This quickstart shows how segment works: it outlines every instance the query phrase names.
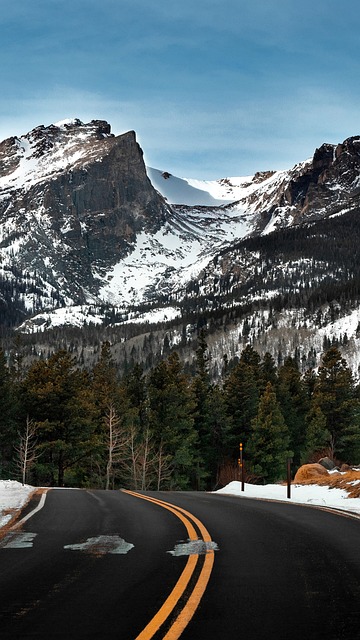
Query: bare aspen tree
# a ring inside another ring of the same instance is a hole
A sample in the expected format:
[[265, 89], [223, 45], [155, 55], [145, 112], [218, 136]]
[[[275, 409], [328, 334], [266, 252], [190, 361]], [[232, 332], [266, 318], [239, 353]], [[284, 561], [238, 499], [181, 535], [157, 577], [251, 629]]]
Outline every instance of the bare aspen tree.
[[[131, 466], [131, 481], [132, 487], [136, 490], [146, 490], [153, 488], [160, 490], [161, 484], [171, 476], [171, 463], [170, 465], [171, 456], [164, 454], [163, 442], [159, 445], [155, 444], [149, 429], [144, 432], [140, 439], [134, 427], [131, 432], [130, 448]], [[130, 464], [125, 462], [124, 468], [130, 470]]]
[[141, 489], [146, 490], [152, 487], [160, 490], [161, 485], [165, 480], [170, 478], [171, 474], [171, 456], [165, 454], [163, 443], [158, 444], [154, 443], [154, 440], [148, 429], [144, 435], [143, 441], [141, 447], [140, 461], [141, 463]]
[[162, 483], [163, 482], [171, 477], [172, 470], [171, 467], [171, 456], [165, 454], [164, 449], [163, 442], [161, 442], [157, 454], [157, 491], [159, 491]]
[[130, 437], [130, 447], [131, 469], [131, 483], [132, 487], [136, 490], [138, 489], [138, 482], [139, 466], [138, 461], [140, 453], [140, 449], [136, 446], [137, 434], [136, 427], [132, 427]]
[[149, 463], [150, 447], [151, 443], [150, 442], [151, 438], [150, 437], [149, 430], [147, 429], [144, 435], [144, 439], [142, 444], [141, 467], [141, 490], [145, 490], [147, 487], [147, 483], [149, 472]]
[[106, 483], [105, 487], [107, 491], [110, 487], [110, 481], [114, 471], [114, 465], [119, 464], [124, 456], [125, 448], [129, 441], [129, 437], [121, 426], [121, 419], [118, 415], [113, 405], [110, 405], [107, 413], [104, 419], [107, 430], [107, 445], [108, 455], [106, 469]]
[[23, 486], [26, 483], [28, 471], [40, 454], [37, 451], [37, 441], [36, 436], [37, 428], [37, 424], [35, 423], [27, 417], [25, 430], [23, 434], [19, 433], [19, 445], [15, 449], [17, 456], [17, 465], [21, 473], [22, 481]]

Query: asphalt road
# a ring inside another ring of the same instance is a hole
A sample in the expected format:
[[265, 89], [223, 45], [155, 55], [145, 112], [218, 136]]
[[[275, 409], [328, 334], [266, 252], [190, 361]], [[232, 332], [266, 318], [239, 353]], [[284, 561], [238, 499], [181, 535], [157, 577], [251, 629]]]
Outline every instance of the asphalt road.
[[310, 507], [215, 495], [205, 496], [172, 494], [172, 501], [194, 511], [204, 522], [219, 547], [208, 587], [197, 612], [188, 628], [182, 635], [182, 640], [247, 638], [245, 640], [321, 640], [339, 640], [360, 638], [360, 521], [336, 515]]
[[[191, 601], [195, 581], [199, 579], [208, 554], [199, 556], [199, 562], [186, 590], [159, 632], [142, 632], [177, 586], [190, 557], [168, 553], [181, 541], [186, 541], [190, 535], [179, 515], [153, 503], [122, 492], [55, 490], [48, 493], [44, 507], [11, 535], [0, 540], [0, 639], [73, 640], [134, 640], [138, 638], [173, 638], [171, 625], [187, 600]], [[193, 617], [180, 636], [182, 640], [229, 640], [234, 638], [292, 640], [302, 639], [353, 640], [360, 637], [360, 521], [311, 508], [202, 493], [161, 493], [145, 495], [177, 505], [194, 515], [205, 527], [218, 547], [209, 581]], [[191, 521], [200, 536], [199, 521]]]

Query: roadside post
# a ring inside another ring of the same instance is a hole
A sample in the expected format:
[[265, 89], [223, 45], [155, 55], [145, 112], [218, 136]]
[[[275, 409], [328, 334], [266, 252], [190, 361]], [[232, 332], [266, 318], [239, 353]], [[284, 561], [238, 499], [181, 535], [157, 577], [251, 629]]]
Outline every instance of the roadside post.
[[291, 497], [291, 470], [292, 458], [287, 458], [287, 498], [290, 499]]
[[244, 486], [245, 480], [244, 475], [244, 469], [243, 450], [243, 445], [241, 442], [239, 446], [240, 450], [240, 455], [239, 462], [240, 470], [241, 490], [243, 493], [244, 491]]

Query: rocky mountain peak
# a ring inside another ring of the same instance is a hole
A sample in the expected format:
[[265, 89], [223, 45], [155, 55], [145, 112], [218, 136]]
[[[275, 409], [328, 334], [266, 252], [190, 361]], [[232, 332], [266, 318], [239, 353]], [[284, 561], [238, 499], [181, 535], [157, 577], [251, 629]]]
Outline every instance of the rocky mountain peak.
[[23, 137], [28, 140], [33, 149], [32, 156], [38, 158], [42, 156], [56, 145], [66, 145], [71, 138], [86, 138], [89, 140], [100, 140], [112, 136], [110, 124], [105, 121], [97, 120], [93, 120], [86, 124], [77, 118], [73, 119], [67, 119], [49, 126], [39, 125]]
[[314, 178], [316, 174], [320, 175], [321, 172], [325, 170], [331, 165], [334, 160], [335, 145], [324, 143], [321, 147], [315, 150], [313, 157], [312, 164], [312, 169]]
[[[133, 130], [118, 136], [112, 135], [110, 126], [106, 121], [94, 120], [86, 124], [77, 119], [63, 121], [47, 126], [41, 125], [22, 136], [9, 138], [0, 144], [0, 244], [1, 262], [0, 277], [21, 282], [31, 282], [30, 288], [42, 293], [24, 297], [25, 306], [34, 309], [83, 302], [96, 299], [102, 280], [113, 266], [132, 250], [138, 233], [145, 229], [154, 232], [164, 221], [168, 207], [162, 197], [153, 187], [147, 175], [142, 153]], [[21, 284], [28, 291], [29, 285]]]

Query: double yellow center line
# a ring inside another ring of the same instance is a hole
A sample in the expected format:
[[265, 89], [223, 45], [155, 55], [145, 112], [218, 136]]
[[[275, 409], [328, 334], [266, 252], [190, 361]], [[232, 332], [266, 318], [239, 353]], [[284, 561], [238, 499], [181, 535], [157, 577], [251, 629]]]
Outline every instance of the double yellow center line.
[[[181, 611], [164, 636], [162, 640], [177, 640], [193, 616], [199, 604], [208, 583], [214, 562], [214, 549], [209, 549], [205, 555], [204, 562], [194, 587]], [[158, 631], [174, 610], [177, 604], [187, 588], [194, 573], [199, 559], [199, 554], [189, 555], [186, 565], [175, 586], [159, 610], [135, 640], [150, 640]], [[130, 491], [125, 491], [126, 493], [153, 503], [171, 512], [182, 521], [186, 528], [189, 540], [196, 541], [199, 537], [193, 525], [196, 525], [204, 542], [208, 543], [212, 542], [210, 535], [204, 525], [194, 516], [184, 509], [155, 498], [150, 497]]]

